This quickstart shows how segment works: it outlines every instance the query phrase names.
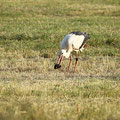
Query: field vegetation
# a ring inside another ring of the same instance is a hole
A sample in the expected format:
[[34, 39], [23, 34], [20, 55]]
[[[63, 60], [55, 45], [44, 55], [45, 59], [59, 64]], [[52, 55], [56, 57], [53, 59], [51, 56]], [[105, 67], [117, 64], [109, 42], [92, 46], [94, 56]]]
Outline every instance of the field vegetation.
[[[0, 120], [120, 120], [120, 33], [120, 0], [54, 0], [0, 0]], [[73, 75], [73, 71], [75, 59], [74, 59], [68, 76], [66, 73], [66, 69], [68, 65], [68, 59], [63, 59], [62, 68], [58, 70], [53, 69], [58, 57], [60, 47], [60, 43], [64, 36], [73, 31], [80, 31], [89, 33], [91, 38], [88, 42], [88, 46], [83, 53], [79, 53], [79, 63], [76, 71]]]

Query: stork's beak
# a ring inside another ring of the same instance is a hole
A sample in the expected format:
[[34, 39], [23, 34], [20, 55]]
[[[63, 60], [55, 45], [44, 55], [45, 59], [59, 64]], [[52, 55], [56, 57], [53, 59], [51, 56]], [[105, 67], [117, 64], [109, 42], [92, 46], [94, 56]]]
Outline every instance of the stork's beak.
[[63, 58], [63, 56], [61, 54], [59, 57], [58, 64], [60, 65]]
[[61, 64], [60, 66], [63, 56], [61, 54], [59, 57], [58, 64], [56, 64], [54, 65], [54, 69], [57, 69], [61, 67]]

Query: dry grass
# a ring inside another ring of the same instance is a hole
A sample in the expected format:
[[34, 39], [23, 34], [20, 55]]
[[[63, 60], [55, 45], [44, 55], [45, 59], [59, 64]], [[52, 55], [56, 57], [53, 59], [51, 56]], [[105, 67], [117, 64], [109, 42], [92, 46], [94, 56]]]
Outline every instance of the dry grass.
[[97, 120], [120, 120], [120, 104], [119, 99], [120, 95], [119, 90], [120, 92], [120, 73], [119, 75], [120, 67], [120, 57], [96, 56], [92, 57], [86, 56], [80, 58], [76, 73], [74, 74], [72, 73], [72, 69], [74, 66], [74, 60], [71, 68], [71, 72], [69, 76], [65, 72], [68, 64], [68, 60], [64, 60], [62, 64], [62, 68], [57, 71], [53, 69], [54, 63], [56, 62], [56, 58], [42, 58], [39, 56], [39, 52], [31, 51], [31, 53], [34, 53], [33, 56], [25, 56], [24, 50], [23, 52], [2, 52], [1, 56], [4, 60], [1, 59], [0, 64], [0, 78], [1, 82], [0, 89], [0, 119], [3, 120], [14, 120], [12, 119], [19, 120], [53, 120], [55, 119], [60, 120], [66, 119], [73, 120]]
[[[43, 73], [50, 72], [65, 72], [67, 68], [69, 61], [68, 59], [63, 59], [62, 68], [56, 71], [53, 68], [54, 64], [56, 63], [58, 58], [57, 57], [49, 58], [45, 58], [41, 57], [39, 52], [33, 51], [28, 51], [28, 52], [24, 51], [20, 52], [21, 51], [9, 52], [5, 52], [5, 50], [3, 49], [1, 49], [1, 54], [0, 67], [1, 73], [4, 72], [17, 72], [15, 73], [27, 72]], [[77, 74], [78, 72], [80, 76], [114, 76], [119, 77], [120, 65], [120, 58], [116, 56], [111, 57], [109, 56], [96, 56], [92, 57], [88, 56], [80, 56], [79, 59], [78, 66], [76, 72]], [[73, 60], [70, 73], [71, 71], [71, 74], [74, 67], [75, 61], [75, 59], [73, 59]], [[25, 54], [29, 52], [30, 54]]]

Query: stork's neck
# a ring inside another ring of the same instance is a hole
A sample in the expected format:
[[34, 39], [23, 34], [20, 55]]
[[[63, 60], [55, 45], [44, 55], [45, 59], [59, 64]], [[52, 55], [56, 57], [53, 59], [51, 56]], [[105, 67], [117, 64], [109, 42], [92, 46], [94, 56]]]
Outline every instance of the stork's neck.
[[67, 58], [69, 58], [71, 52], [69, 51], [65, 51], [64, 56]]

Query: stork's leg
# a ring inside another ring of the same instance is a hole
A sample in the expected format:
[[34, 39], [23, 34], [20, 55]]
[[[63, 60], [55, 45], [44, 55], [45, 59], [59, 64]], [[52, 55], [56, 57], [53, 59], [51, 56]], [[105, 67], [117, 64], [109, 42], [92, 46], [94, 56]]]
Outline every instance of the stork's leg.
[[67, 73], [69, 73], [70, 66], [73, 59], [71, 54], [69, 64], [68, 66]]
[[75, 53], [76, 58], [74, 59], [76, 59], [75, 63], [74, 72], [75, 72], [77, 64], [78, 64], [78, 53]]

